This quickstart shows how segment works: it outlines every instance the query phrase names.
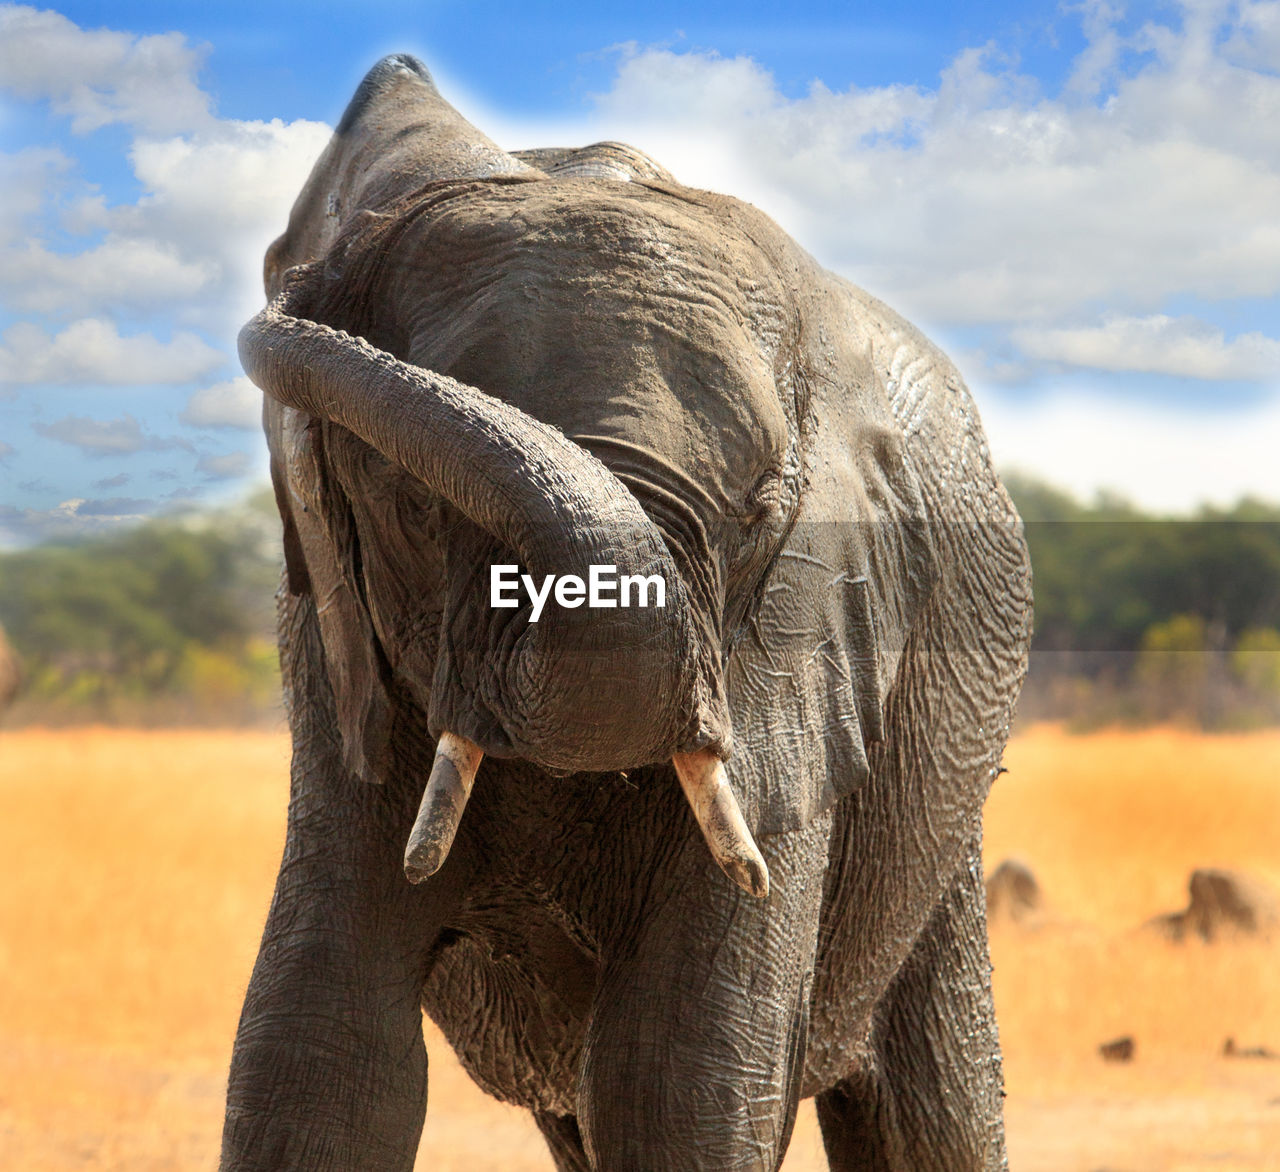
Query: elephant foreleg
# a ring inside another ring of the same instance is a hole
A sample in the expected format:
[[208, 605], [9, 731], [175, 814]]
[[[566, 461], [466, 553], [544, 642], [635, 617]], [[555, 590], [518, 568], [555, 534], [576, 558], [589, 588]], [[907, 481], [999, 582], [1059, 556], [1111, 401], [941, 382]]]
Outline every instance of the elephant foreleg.
[[1007, 1167], [1002, 1126], [1002, 1072], [991, 992], [980, 847], [975, 841], [956, 878], [877, 1008], [871, 1064], [817, 1097], [817, 1112], [832, 1172], [990, 1172]]
[[688, 825], [689, 846], [654, 879], [641, 935], [606, 962], [593, 1006], [579, 1101], [579, 1117], [592, 1168], [605, 1172], [771, 1172], [779, 1166], [790, 1138], [800, 1088], [822, 884], [813, 872], [825, 862], [831, 819], [822, 816], [804, 830], [760, 840], [773, 882], [768, 900], [756, 900], [731, 885], [708, 858], [695, 828]]
[[397, 739], [398, 768], [384, 787], [361, 782], [344, 768], [331, 703], [323, 680], [318, 638], [309, 602], [293, 602], [286, 678], [293, 695], [294, 764], [286, 847], [269, 916], [238, 1028], [229, 1079], [221, 1164], [223, 1170], [407, 1170], [412, 1168], [425, 1111], [427, 1064], [422, 1035], [420, 997], [431, 945], [450, 906], [448, 868], [423, 887], [411, 887], [402, 871], [402, 853], [416, 805], [411, 754], [419, 752], [429, 768], [431, 740], [407, 727]]

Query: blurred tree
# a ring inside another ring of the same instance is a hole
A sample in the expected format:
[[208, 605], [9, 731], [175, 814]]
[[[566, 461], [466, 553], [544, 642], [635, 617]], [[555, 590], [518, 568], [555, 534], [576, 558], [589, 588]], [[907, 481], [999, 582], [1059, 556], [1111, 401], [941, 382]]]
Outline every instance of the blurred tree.
[[1244, 632], [1237, 641], [1231, 655], [1231, 667], [1237, 678], [1246, 686], [1269, 698], [1280, 699], [1280, 630], [1273, 628], [1253, 628]]
[[1280, 508], [1247, 499], [1228, 510], [1205, 508], [1191, 518], [1176, 519], [1148, 517], [1118, 498], [1101, 496], [1091, 505], [1082, 505], [1066, 494], [1016, 473], [1005, 480], [1024, 520], [1033, 567], [1036, 608], [1036, 650], [1137, 653], [1148, 628], [1179, 615], [1199, 615], [1208, 624], [1218, 624], [1231, 642], [1249, 628], [1280, 626]]
[[1143, 634], [1141, 647], [1133, 673], [1134, 680], [1145, 692], [1145, 713], [1157, 719], [1203, 719], [1207, 700], [1206, 694], [1213, 676], [1211, 653], [1204, 618], [1194, 614], [1183, 614], [1151, 625]]
[[10, 644], [3, 628], [0, 626], [0, 713], [13, 702], [21, 687], [23, 675], [21, 665], [17, 654]]
[[32, 702], [83, 710], [108, 719], [129, 705], [181, 696], [186, 712], [206, 706], [210, 714], [270, 705], [275, 690], [273, 594], [279, 577], [278, 524], [269, 491], [232, 507], [203, 514], [158, 519], [106, 538], [38, 546], [0, 555], [0, 615], [30, 675], [28, 692]]
[[[1041, 716], [1064, 716], [1091, 723], [1117, 719], [1143, 720], [1190, 716], [1211, 726], [1276, 718], [1280, 707], [1262, 694], [1268, 664], [1274, 662], [1247, 632], [1280, 628], [1280, 507], [1246, 499], [1227, 509], [1205, 507], [1189, 518], [1153, 518], [1115, 495], [1100, 495], [1090, 505], [1024, 475], [1012, 474], [1004, 479], [1023, 517], [1033, 566], [1036, 628], [1030, 684], [1021, 710]], [[1244, 640], [1245, 650], [1228, 660], [1226, 650]]]

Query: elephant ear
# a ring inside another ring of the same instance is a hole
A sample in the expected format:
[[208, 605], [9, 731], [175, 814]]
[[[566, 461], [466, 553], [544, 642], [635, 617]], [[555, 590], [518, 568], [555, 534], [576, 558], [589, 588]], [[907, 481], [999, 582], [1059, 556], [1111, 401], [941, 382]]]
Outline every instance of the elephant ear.
[[[386, 209], [396, 209], [427, 183], [536, 176], [530, 167], [503, 151], [442, 99], [423, 64], [411, 56], [399, 54], [382, 59], [364, 78], [293, 207], [287, 229], [268, 251], [265, 271], [268, 298], [278, 294], [290, 269], [319, 262], [332, 304], [341, 304], [352, 286], [348, 249]], [[275, 489], [284, 529], [287, 587], [293, 594], [314, 594], [346, 766], [365, 780], [381, 781], [389, 760], [392, 711], [389, 689], [392, 669], [377, 632], [366, 591], [364, 557], [372, 552], [369, 533], [362, 544], [360, 520], [369, 485], [352, 483], [358, 474], [342, 476], [360, 462], [348, 451], [353, 437], [336, 436], [334, 426], [268, 399], [264, 415]], [[365, 337], [386, 326], [387, 307], [379, 302], [381, 284], [360, 288], [368, 322], [351, 322], [340, 311], [298, 312]], [[385, 249], [369, 263], [391, 266], [397, 258]]]
[[910, 463], [884, 387], [866, 354], [831, 355], [829, 347], [825, 372], [812, 377], [801, 494], [794, 522], [757, 597], [755, 609], [727, 664], [727, 686], [734, 723], [734, 750], [726, 768], [755, 832], [767, 834], [799, 829], [864, 783], [869, 775], [868, 747], [884, 739], [883, 708], [910, 629], [936, 580], [919, 481]]
[[264, 417], [272, 452], [273, 481], [284, 527], [285, 583], [289, 593], [314, 595], [345, 764], [349, 770], [366, 781], [382, 782], [389, 761], [392, 712], [386, 686], [389, 670], [374, 631], [363, 592], [359, 538], [347, 498], [335, 481], [324, 455], [325, 424], [268, 398]]

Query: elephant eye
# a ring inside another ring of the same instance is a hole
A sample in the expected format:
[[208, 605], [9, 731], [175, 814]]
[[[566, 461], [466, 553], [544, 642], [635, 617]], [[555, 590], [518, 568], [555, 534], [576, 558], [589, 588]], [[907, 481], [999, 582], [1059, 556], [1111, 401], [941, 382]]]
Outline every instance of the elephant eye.
[[744, 504], [742, 519], [746, 524], [756, 523], [778, 512], [781, 506], [782, 480], [780, 471], [775, 468], [767, 471], [758, 479], [748, 495]]

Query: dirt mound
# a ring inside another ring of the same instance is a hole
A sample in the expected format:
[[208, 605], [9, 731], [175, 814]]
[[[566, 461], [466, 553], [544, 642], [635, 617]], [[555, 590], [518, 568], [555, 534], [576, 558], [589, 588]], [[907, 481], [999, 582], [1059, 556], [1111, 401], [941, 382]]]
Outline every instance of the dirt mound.
[[1178, 943], [1193, 935], [1209, 943], [1227, 934], [1268, 935], [1280, 925], [1280, 900], [1274, 890], [1256, 878], [1234, 870], [1203, 868], [1192, 872], [1189, 881], [1189, 904], [1184, 910], [1156, 917], [1148, 925]]
[[1136, 1044], [1134, 1038], [1128, 1035], [1100, 1044], [1097, 1050], [1104, 1061], [1121, 1063], [1133, 1061], [1136, 1050]]
[[1043, 894], [1035, 875], [1027, 865], [1019, 860], [1010, 858], [1002, 861], [986, 879], [988, 916], [990, 920], [1004, 919], [1020, 924], [1026, 924], [1038, 918], [1043, 909]]

